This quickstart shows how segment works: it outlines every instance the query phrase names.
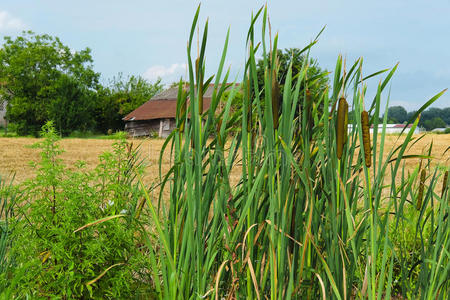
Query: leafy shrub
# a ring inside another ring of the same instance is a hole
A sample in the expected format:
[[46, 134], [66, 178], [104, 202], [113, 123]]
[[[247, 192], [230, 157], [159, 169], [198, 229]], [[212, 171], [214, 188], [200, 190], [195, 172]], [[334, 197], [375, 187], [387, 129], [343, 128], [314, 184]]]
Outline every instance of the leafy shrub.
[[124, 139], [118, 140], [113, 146], [113, 153], [106, 153], [101, 156], [99, 166], [92, 172], [85, 171], [83, 162], [78, 162], [76, 171], [68, 171], [57, 156], [63, 151], [57, 144], [58, 136], [50, 122], [43, 127], [43, 141], [37, 145], [41, 150], [41, 161], [35, 165], [36, 178], [26, 182], [21, 187], [23, 194], [17, 217], [13, 225], [12, 237], [14, 241], [11, 252], [15, 266], [14, 276], [15, 286], [10, 286], [14, 296], [73, 298], [128, 298], [144, 290], [148, 283], [149, 278], [145, 266], [145, 254], [140, 248], [143, 242], [139, 230], [141, 226], [136, 209], [143, 193], [136, 180], [136, 175], [142, 172], [143, 165], [136, 152]]
[[[12, 184], [7, 184], [4, 179], [0, 175], [0, 278], [6, 275], [9, 270], [9, 266], [10, 262], [7, 257], [7, 252], [10, 246], [10, 235], [9, 220], [12, 216], [12, 208], [15, 201], [16, 194], [16, 190]], [[0, 290], [3, 290], [5, 287], [5, 283], [0, 281]]]

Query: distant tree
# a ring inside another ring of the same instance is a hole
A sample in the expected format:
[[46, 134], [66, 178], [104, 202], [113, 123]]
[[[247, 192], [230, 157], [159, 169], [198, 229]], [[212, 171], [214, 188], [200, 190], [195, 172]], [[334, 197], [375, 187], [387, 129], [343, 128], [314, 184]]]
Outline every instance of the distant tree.
[[442, 118], [444, 122], [448, 125], [450, 125], [450, 107], [448, 107], [443, 109], [442, 110]]
[[[325, 90], [329, 82], [328, 72], [320, 67], [319, 66], [317, 60], [311, 58], [305, 63], [306, 57], [299, 48], [288, 48], [290, 49], [277, 50], [278, 73], [278, 77], [277, 79], [280, 85], [282, 92], [290, 64], [292, 63], [292, 74], [293, 78], [300, 72], [304, 64], [308, 63], [307, 75], [306, 75], [309, 81], [309, 88], [313, 95], [318, 95]], [[258, 84], [261, 91], [264, 86], [264, 60], [260, 59], [257, 63], [257, 70]]]
[[427, 131], [428, 131], [432, 130], [436, 128], [445, 128], [446, 126], [445, 122], [439, 117], [434, 117], [433, 119], [424, 121], [424, 126]]
[[99, 90], [98, 96], [96, 113], [97, 117], [97, 129], [105, 133], [108, 129], [117, 130], [123, 130], [123, 123], [122, 118], [129, 113], [143, 104], [164, 88], [159, 78], [155, 83], [151, 83], [140, 76], [131, 76], [124, 79], [123, 74], [119, 73], [118, 76], [113, 78], [108, 85]]
[[[435, 121], [440, 119], [444, 122], [444, 126], [437, 126], [433, 128], [445, 127], [446, 125], [450, 125], [450, 107], [449, 107], [441, 109], [439, 108], [430, 108], [422, 112], [421, 115], [419, 122], [419, 126], [425, 127], [425, 128], [434, 126], [435, 122], [439, 122], [441, 125], [443, 124], [439, 121]], [[417, 112], [415, 111], [410, 111], [412, 112], [408, 112], [407, 117], [408, 120], [412, 118], [412, 116]], [[425, 126], [425, 122], [427, 122], [426, 124]]]
[[408, 120], [407, 112], [405, 108], [401, 106], [393, 106], [388, 108], [388, 119], [392, 120], [394, 124], [395, 123], [402, 123]]
[[415, 110], [408, 112], [407, 115], [407, 119], [408, 121], [412, 119], [411, 118], [415, 115], [417, 111]]
[[37, 35], [29, 31], [16, 38], [5, 37], [3, 46], [0, 50], [0, 81], [3, 85], [0, 89], [0, 94], [8, 103], [7, 118], [12, 122], [16, 123], [19, 134], [37, 134], [47, 120], [54, 120], [58, 130], [64, 133], [76, 129], [82, 130], [93, 126], [92, 116], [87, 109], [95, 96], [95, 92], [98, 87], [99, 74], [93, 71], [91, 54], [89, 48], [79, 51], [74, 51], [62, 43], [59, 38], [46, 35]]
[[[317, 60], [312, 58], [308, 58], [303, 54], [301, 49], [295, 48], [289, 48], [291, 49], [277, 50], [276, 63], [278, 72], [276, 77], [280, 87], [280, 97], [283, 99], [284, 86], [289, 68], [289, 67], [292, 62], [292, 78], [294, 79], [293, 83], [295, 84], [295, 80], [305, 64], [308, 67], [306, 73], [306, 81], [303, 80], [300, 87], [300, 93], [299, 106], [301, 110], [304, 102], [303, 98], [307, 89], [313, 103], [317, 103], [327, 87], [329, 83], [328, 72], [325, 70], [319, 67]], [[260, 59], [257, 63], [256, 69], [257, 73], [258, 83], [259, 90], [264, 94], [264, 78], [265, 74], [264, 59]], [[320, 115], [323, 111], [323, 102], [319, 105], [318, 110]], [[278, 109], [281, 110], [282, 104], [280, 104]]]
[[119, 104], [119, 114], [126, 115], [147, 101], [163, 89], [163, 85], [161, 83], [161, 79], [159, 79], [154, 83], [152, 83], [140, 76], [131, 76], [124, 78], [122, 73], [119, 73], [118, 76], [113, 78], [109, 85], [109, 88], [113, 96]]

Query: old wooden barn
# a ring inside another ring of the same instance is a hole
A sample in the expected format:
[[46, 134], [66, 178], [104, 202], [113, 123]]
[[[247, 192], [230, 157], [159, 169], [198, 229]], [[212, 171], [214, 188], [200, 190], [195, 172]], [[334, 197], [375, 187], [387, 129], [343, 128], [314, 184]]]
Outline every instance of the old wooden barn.
[[[125, 122], [125, 130], [131, 137], [152, 136], [156, 135], [163, 138], [167, 137], [176, 127], [175, 121], [176, 113], [176, 104], [178, 92], [178, 87], [172, 87], [160, 93], [133, 111], [123, 118]], [[203, 101], [203, 111], [209, 109], [213, 92], [213, 85], [210, 85], [204, 94]]]

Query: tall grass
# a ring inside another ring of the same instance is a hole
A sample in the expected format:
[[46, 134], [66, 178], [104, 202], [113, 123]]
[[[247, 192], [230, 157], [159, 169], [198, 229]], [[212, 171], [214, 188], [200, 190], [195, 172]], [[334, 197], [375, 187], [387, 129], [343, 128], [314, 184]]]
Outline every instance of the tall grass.
[[[311, 299], [388, 298], [394, 294], [412, 298], [431, 299], [449, 299], [449, 191], [437, 194], [434, 189], [443, 176], [442, 167], [431, 168], [429, 155], [405, 155], [405, 151], [421, 137], [412, 136], [421, 112], [442, 95], [443, 91], [428, 101], [410, 121], [414, 126], [403, 134], [405, 138], [391, 149], [385, 149], [387, 113], [380, 122], [382, 114], [381, 100], [397, 67], [363, 77], [363, 60], [359, 59], [346, 70], [341, 57], [337, 59], [332, 86], [319, 94], [309, 93], [317, 79], [307, 77], [308, 58], [298, 75], [293, 76], [290, 68], [283, 87], [278, 84], [277, 54], [278, 35], [273, 38], [268, 33], [267, 10], [262, 8], [251, 18], [246, 44], [248, 52], [241, 86], [229, 85], [229, 70], [223, 70], [229, 37], [227, 33], [219, 67], [214, 77], [205, 80], [205, 64], [208, 22], [204, 26], [198, 57], [192, 58], [194, 33], [198, 23], [199, 9], [195, 14], [187, 48], [190, 83], [186, 92], [180, 81], [176, 120], [178, 128], [168, 138], [161, 152], [170, 151], [173, 161], [169, 172], [161, 175], [161, 191], [158, 208], [147, 195], [156, 234], [148, 241], [156, 291], [161, 299], [227, 298], [233, 299]], [[352, 130], [345, 139], [340, 160], [337, 155], [337, 115], [337, 101], [344, 96], [355, 113]], [[413, 229], [413, 240], [418, 249], [414, 260], [408, 259], [408, 247], [398, 238], [404, 228]], [[373, 134], [369, 150], [364, 135], [361, 116], [366, 114], [375, 128], [382, 122], [383, 132]], [[211, 81], [215, 85], [209, 111], [201, 112], [202, 93]], [[382, 76], [373, 101], [365, 101], [367, 84], [370, 78]], [[411, 175], [405, 173], [404, 160], [418, 157], [422, 162]], [[264, 60], [264, 88], [258, 85], [256, 62], [261, 55]], [[231, 104], [239, 88], [243, 91], [242, 109], [232, 113]], [[224, 108], [218, 112], [217, 107], [227, 87], [231, 90]], [[237, 184], [233, 184], [230, 174], [233, 167], [243, 170]], [[416, 211], [419, 186], [424, 188], [420, 209]], [[420, 185], [418, 175], [422, 170], [426, 170], [426, 182]], [[302, 50], [307, 58], [311, 49], [317, 38]], [[236, 134], [230, 135], [237, 123], [243, 129]], [[171, 192], [167, 203], [163, 196], [165, 190]], [[259, 20], [262, 26], [259, 34], [255, 26]]]

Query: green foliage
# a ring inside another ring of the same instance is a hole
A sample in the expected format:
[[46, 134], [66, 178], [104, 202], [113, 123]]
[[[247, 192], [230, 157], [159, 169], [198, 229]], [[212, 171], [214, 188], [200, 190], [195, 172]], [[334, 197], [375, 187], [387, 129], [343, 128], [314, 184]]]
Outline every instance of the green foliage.
[[[432, 107], [422, 112], [420, 117], [419, 126], [425, 127], [428, 130], [432, 130], [433, 128], [446, 127], [446, 125], [450, 125], [450, 107], [445, 108], [441, 109]], [[408, 119], [410, 119], [417, 111], [408, 112]], [[439, 124], [441, 126], [435, 126]], [[441, 120], [444, 122], [443, 124]]]
[[[292, 73], [291, 75], [294, 79], [302, 74], [301, 73], [302, 69], [306, 71], [306, 77], [301, 86], [302, 91], [307, 86], [314, 98], [315, 98], [322, 94], [329, 84], [328, 71], [323, 69], [319, 66], [318, 61], [310, 57], [306, 52], [307, 48], [303, 49], [295, 48], [291, 48], [282, 50], [278, 49], [276, 56], [276, 66], [277, 74], [276, 79], [280, 85], [281, 93], [283, 93], [283, 89], [289, 69]], [[260, 91], [264, 90], [265, 66], [265, 61], [270, 63], [270, 54], [266, 54], [266, 58], [258, 60], [256, 68], [259, 89]], [[305, 69], [304, 69], [305, 65], [309, 66]]]
[[154, 84], [139, 76], [131, 76], [125, 79], [121, 73], [118, 76], [113, 78], [106, 87], [103, 87], [99, 92], [97, 107], [96, 111], [97, 127], [98, 130], [105, 133], [109, 130], [122, 130], [124, 126], [122, 118], [132, 111], [152, 98], [156, 94], [161, 91], [163, 87], [159, 79]]
[[14, 39], [6, 36], [3, 46], [0, 50], [0, 80], [2, 84], [0, 91], [0, 96], [8, 101], [7, 114], [9, 121], [17, 124], [17, 131], [20, 135], [27, 134], [37, 134], [47, 120], [53, 120], [59, 131], [64, 134], [73, 129], [85, 130], [93, 126], [91, 108], [98, 84], [99, 74], [92, 70], [92, 57], [88, 48], [80, 51], [74, 51], [63, 44], [58, 38], [47, 35], [37, 35], [29, 31]]
[[408, 119], [408, 118], [406, 109], [401, 106], [390, 106], [388, 110], [388, 117], [392, 122], [393, 123], [402, 123], [409, 120]]
[[6, 183], [4, 178], [0, 175], [0, 291], [6, 288], [5, 282], [1, 280], [3, 278], [10, 272], [10, 260], [7, 255], [11, 244], [10, 233], [11, 235], [10, 224], [10, 220], [13, 216], [13, 209], [17, 192], [16, 188], [12, 184], [12, 179], [10, 183]]
[[69, 171], [57, 156], [63, 151], [57, 144], [58, 136], [52, 124], [48, 122], [43, 128], [43, 141], [36, 145], [41, 151], [41, 161], [35, 165], [36, 178], [26, 182], [20, 187], [23, 194], [19, 200], [21, 204], [17, 209], [17, 216], [14, 220], [12, 238], [14, 242], [11, 252], [15, 267], [13, 276], [7, 279], [10, 284], [9, 288], [15, 297], [24, 297], [29, 296], [33, 298], [51, 297], [62, 298], [131, 298], [148, 289], [150, 280], [145, 262], [145, 254], [140, 247], [143, 242], [139, 232], [141, 225], [138, 219], [136, 208], [142, 195], [142, 190], [136, 182], [136, 174], [141, 174], [143, 166], [134, 149], [123, 138], [113, 144], [113, 153], [105, 153], [100, 158], [100, 163], [94, 171], [85, 171], [83, 162], [78, 162], [75, 171]]
[[434, 129], [437, 128], [445, 128], [446, 126], [445, 122], [439, 117], [434, 117], [434, 118], [430, 120], [425, 120], [423, 123], [424, 128], [429, 131]]

